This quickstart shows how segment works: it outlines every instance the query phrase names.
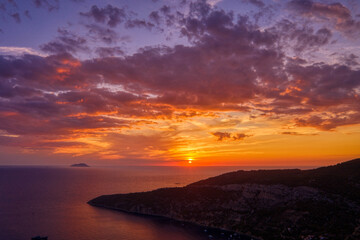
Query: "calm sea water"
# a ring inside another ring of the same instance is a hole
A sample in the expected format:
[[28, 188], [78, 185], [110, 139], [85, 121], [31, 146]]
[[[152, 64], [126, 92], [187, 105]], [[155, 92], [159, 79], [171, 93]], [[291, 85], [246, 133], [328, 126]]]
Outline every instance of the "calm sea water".
[[112, 240], [116, 239], [123, 240], [150, 240], [169, 239], [173, 240], [208, 239], [208, 234], [197, 228], [189, 227], [167, 220], [133, 215], [89, 206], [86, 202], [93, 198], [104, 194], [125, 193], [151, 190], [162, 187], [170, 187], [183, 186], [195, 181], [226, 172], [237, 170], [240, 168], [228, 167], [193, 167], [189, 168], [175, 167], [137, 167], [115, 168], [74, 168], [44, 167], [0, 167], [0, 240], [29, 240], [36, 235], [48, 236], [50, 240], [63, 240], [67, 239], [86, 240]]

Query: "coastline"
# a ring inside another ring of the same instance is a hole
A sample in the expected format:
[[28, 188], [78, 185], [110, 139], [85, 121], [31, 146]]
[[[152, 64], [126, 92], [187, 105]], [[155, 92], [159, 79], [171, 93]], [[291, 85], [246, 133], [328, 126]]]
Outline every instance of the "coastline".
[[254, 236], [248, 235], [241, 233], [219, 228], [202, 225], [195, 222], [186, 221], [174, 218], [153, 214], [147, 214], [133, 211], [129, 211], [124, 209], [113, 207], [106, 206], [106, 205], [91, 203], [91, 200], [87, 202], [90, 206], [104, 209], [114, 211], [121, 212], [121, 213], [133, 215], [154, 220], [160, 220], [171, 221], [175, 225], [179, 227], [190, 229], [203, 232], [210, 238], [215, 238], [221, 240], [225, 239], [238, 240], [261, 240]]

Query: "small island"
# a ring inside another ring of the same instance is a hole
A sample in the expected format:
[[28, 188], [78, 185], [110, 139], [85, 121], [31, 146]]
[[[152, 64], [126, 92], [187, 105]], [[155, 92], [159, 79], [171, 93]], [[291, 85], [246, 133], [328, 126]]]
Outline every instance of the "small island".
[[90, 166], [84, 163], [80, 163], [76, 164], [72, 164], [71, 167], [90, 167]]
[[89, 201], [90, 205], [133, 213], [164, 217], [184, 222], [194, 223], [206, 227], [211, 227], [247, 235], [255, 239], [274, 240], [338, 240], [353, 240], [360, 239], [360, 159], [354, 160], [331, 166], [308, 170], [291, 169], [283, 170], [266, 170], [240, 171], [232, 172], [193, 183], [185, 187], [165, 188], [148, 192], [108, 195], [103, 195]]

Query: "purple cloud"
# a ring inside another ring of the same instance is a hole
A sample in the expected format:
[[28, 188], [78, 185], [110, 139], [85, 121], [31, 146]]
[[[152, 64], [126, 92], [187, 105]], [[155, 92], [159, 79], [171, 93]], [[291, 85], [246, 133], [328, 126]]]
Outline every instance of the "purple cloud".
[[105, 6], [107, 7], [100, 8], [94, 4], [88, 12], [84, 12], [80, 13], [82, 16], [87, 17], [94, 20], [96, 22], [101, 23], [105, 23], [110, 27], [115, 27], [119, 24], [124, 22], [127, 18], [127, 14], [124, 8], [120, 8], [110, 5]]
[[352, 16], [351, 11], [345, 6], [339, 2], [330, 4], [312, 1], [313, 0], [293, 0], [288, 3], [289, 8], [295, 12], [299, 13], [304, 17], [313, 19], [320, 22], [329, 22], [335, 25], [336, 29], [346, 34], [351, 35], [357, 33], [360, 29], [360, 22], [355, 20]]

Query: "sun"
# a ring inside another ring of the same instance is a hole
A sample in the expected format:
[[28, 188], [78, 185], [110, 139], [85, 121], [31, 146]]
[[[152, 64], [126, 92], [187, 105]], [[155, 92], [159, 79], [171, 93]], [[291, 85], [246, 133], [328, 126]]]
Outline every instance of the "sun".
[[191, 164], [193, 160], [192, 158], [188, 158], [188, 163]]

